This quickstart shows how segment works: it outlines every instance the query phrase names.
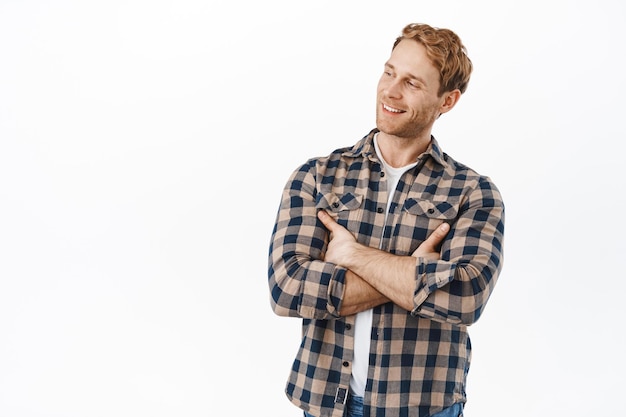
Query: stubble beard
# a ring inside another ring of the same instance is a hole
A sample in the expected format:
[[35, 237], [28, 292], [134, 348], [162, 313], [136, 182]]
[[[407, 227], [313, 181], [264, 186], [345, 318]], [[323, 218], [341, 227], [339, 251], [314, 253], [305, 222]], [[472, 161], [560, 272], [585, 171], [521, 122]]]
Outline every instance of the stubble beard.
[[[423, 120], [423, 117], [412, 118], [406, 121], [400, 120], [391, 120], [382, 113], [383, 111], [379, 106], [376, 111], [376, 123], [378, 130], [386, 134], [405, 139], [414, 139], [422, 136], [431, 129], [436, 119], [434, 112], [430, 120]], [[405, 115], [400, 115], [401, 117]]]
[[406, 121], [394, 122], [386, 119], [380, 115], [380, 109], [376, 116], [376, 123], [378, 130], [388, 135], [394, 136], [405, 139], [411, 139], [419, 137], [424, 132], [426, 128], [423, 123], [420, 123], [414, 120]]

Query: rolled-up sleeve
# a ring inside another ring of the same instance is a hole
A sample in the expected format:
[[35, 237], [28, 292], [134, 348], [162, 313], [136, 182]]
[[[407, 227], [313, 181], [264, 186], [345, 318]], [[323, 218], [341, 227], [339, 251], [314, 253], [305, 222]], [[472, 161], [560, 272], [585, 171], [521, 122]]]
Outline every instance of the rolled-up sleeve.
[[315, 161], [311, 160], [293, 172], [284, 188], [270, 243], [268, 275], [272, 309], [279, 316], [299, 317], [310, 319], [325, 319], [339, 316], [340, 305], [344, 289], [345, 269], [331, 263], [324, 262], [323, 257], [328, 241], [328, 232], [317, 218]]
[[416, 267], [416, 287], [412, 315], [458, 325], [470, 325], [477, 321], [483, 311], [495, 285], [503, 264], [504, 206], [500, 193], [493, 183], [487, 178], [483, 176], [474, 189], [470, 190], [451, 229], [441, 248], [441, 260], [436, 261], [419, 258]]

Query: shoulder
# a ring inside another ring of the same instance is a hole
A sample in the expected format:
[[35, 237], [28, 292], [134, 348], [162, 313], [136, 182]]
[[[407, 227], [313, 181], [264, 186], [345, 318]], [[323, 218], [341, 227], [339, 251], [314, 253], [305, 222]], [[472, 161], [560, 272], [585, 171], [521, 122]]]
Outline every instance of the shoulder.
[[462, 188], [471, 193], [477, 193], [483, 196], [483, 198], [488, 198], [496, 200], [501, 203], [502, 199], [499, 189], [493, 180], [489, 176], [479, 172], [471, 167], [455, 159], [444, 152], [443, 156], [444, 164], [444, 177], [449, 181], [451, 188]]
[[365, 158], [375, 152], [373, 142], [373, 137], [376, 130], [373, 130], [363, 137], [353, 145], [340, 147], [335, 149], [326, 155], [309, 158], [307, 161], [300, 165], [296, 171], [325, 170], [332, 169], [341, 164], [350, 164], [354, 162], [360, 162]]

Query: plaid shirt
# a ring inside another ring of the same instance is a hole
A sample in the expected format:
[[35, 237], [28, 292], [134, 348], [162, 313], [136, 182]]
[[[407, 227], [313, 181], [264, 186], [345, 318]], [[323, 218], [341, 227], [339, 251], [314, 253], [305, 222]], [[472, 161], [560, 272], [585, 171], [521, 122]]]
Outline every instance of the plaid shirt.
[[502, 250], [504, 226], [504, 207], [500, 193], [490, 179], [457, 162], [442, 152], [434, 137], [427, 151], [418, 158], [418, 165], [401, 176], [385, 223], [388, 192], [381, 163], [376, 155], [373, 143], [374, 129], [351, 148], [338, 149], [326, 157], [311, 159], [294, 171], [284, 190], [270, 244], [268, 273], [272, 308], [277, 315], [302, 318], [302, 341], [286, 385], [286, 394], [295, 405], [319, 417], [342, 417], [349, 385], [353, 355], [355, 315], [344, 317], [339, 315], [344, 290], [345, 268], [323, 261], [329, 237], [326, 229], [316, 217], [317, 210], [325, 209], [362, 244], [398, 255], [409, 255], [443, 222], [450, 223], [451, 229], [441, 246], [441, 261], [432, 261], [416, 258], [414, 305], [411, 313], [390, 302], [374, 308], [364, 409], [364, 416], [427, 416], [466, 399], [465, 386], [471, 353], [467, 327], [479, 318], [493, 289], [502, 266]]

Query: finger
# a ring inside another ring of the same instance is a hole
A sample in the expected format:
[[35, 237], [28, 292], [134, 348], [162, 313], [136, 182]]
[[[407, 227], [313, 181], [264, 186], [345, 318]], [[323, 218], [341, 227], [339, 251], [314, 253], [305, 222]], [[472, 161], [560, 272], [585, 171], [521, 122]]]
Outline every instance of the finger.
[[450, 229], [450, 225], [445, 222], [438, 226], [435, 230], [422, 244], [422, 246], [426, 245], [428, 248], [434, 249], [441, 243], [446, 236]]
[[333, 231], [337, 225], [337, 224], [331, 216], [324, 210], [319, 210], [317, 214], [318, 219], [319, 219], [330, 232], [334, 232]]

